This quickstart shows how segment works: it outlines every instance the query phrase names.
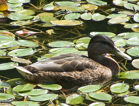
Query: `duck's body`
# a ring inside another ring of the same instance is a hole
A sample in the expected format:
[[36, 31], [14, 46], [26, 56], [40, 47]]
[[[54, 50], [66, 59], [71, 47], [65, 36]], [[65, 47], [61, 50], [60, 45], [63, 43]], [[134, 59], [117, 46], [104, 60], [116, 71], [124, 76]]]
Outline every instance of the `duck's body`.
[[[112, 77], [112, 76], [116, 74], [120, 71], [118, 63], [113, 59], [104, 55], [106, 52], [110, 53], [114, 51], [109, 49], [109, 44], [111, 48], [110, 49], [115, 49], [114, 47], [114, 43], [108, 37], [102, 36], [98, 35], [100, 36], [93, 37], [90, 42], [88, 48], [88, 57], [86, 56], [75, 54], [66, 54], [54, 57], [38, 62], [35, 63], [24, 67], [16, 66], [16, 67], [23, 76], [28, 80], [35, 82], [48, 82], [52, 83], [69, 84], [81, 85], [90, 84], [94, 84], [103, 83], [109, 81]], [[106, 43], [106, 45], [101, 45], [105, 48], [97, 48], [96, 51], [91, 51], [93, 50], [100, 45], [102, 44], [100, 43]], [[110, 40], [108, 43], [107, 40]]]

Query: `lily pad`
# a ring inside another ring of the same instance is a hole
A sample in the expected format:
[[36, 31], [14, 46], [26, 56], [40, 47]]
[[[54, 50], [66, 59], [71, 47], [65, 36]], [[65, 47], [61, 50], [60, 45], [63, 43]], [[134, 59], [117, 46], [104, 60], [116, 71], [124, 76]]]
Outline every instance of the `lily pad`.
[[38, 47], [38, 44], [35, 42], [27, 40], [18, 40], [18, 44], [21, 46], [30, 47]]
[[121, 47], [126, 46], [126, 40], [125, 40], [121, 38], [122, 39], [119, 39], [114, 42], [117, 47]]
[[13, 50], [8, 53], [9, 56], [17, 57], [21, 57], [31, 55], [35, 53], [35, 51], [31, 48], [27, 48], [25, 49], [17, 49]]
[[52, 90], [58, 90], [62, 89], [62, 86], [57, 84], [44, 84], [46, 85], [42, 84], [39, 84], [38, 86], [45, 89]]
[[32, 90], [35, 86], [32, 84], [24, 84], [22, 85], [18, 85], [13, 88], [13, 91], [18, 92], [24, 92]]
[[31, 1], [29, 0], [17, 0], [19, 1], [15, 0], [8, 0], [9, 3], [29, 3]]
[[92, 15], [92, 19], [95, 21], [101, 21], [105, 19], [106, 17], [106, 16], [99, 13], [96, 13]]
[[6, 50], [0, 50], [0, 57], [3, 56], [7, 55], [6, 54]]
[[139, 44], [139, 37], [133, 37], [131, 38], [126, 41], [128, 45], [134, 46], [138, 46]]
[[80, 21], [74, 20], [58, 20], [56, 21], [51, 21], [52, 24], [58, 26], [73, 26], [80, 25], [84, 22]]
[[69, 41], [56, 41], [48, 43], [48, 46], [53, 47], [70, 47], [74, 45], [75, 44]]
[[46, 4], [43, 8], [43, 10], [48, 11], [54, 10], [54, 5], [52, 4]]
[[78, 88], [78, 90], [84, 93], [87, 93], [96, 91], [100, 89], [102, 87], [99, 85], [89, 85], [85, 86]]
[[124, 32], [126, 33], [122, 33], [118, 34], [118, 36], [128, 39], [129, 38], [138, 37], [139, 39], [139, 33], [137, 32]]
[[0, 48], [7, 48], [14, 47], [18, 46], [18, 45], [17, 41], [8, 41], [10, 42], [6, 41], [3, 41], [2, 43], [1, 41]]
[[37, 89], [32, 89], [31, 91], [23, 92], [24, 93], [19, 93], [19, 95], [24, 96], [34, 96], [46, 94], [48, 91], [49, 90]]
[[83, 4], [82, 7], [89, 11], [93, 11], [99, 8], [98, 7], [98, 6], [91, 4]]
[[139, 57], [139, 47], [138, 46], [136, 47], [132, 47], [129, 49], [127, 51], [128, 54], [135, 57]]
[[130, 71], [122, 72], [118, 74], [118, 77], [122, 79], [139, 79], [139, 70], [132, 70]]
[[14, 66], [18, 64], [13, 62], [9, 62], [7, 63], [1, 63], [0, 65], [0, 69], [1, 71], [4, 70], [14, 69]]
[[93, 93], [89, 93], [89, 96], [93, 98], [94, 99], [102, 101], [111, 101], [112, 100], [112, 96], [106, 93], [102, 92], [91, 92]]
[[15, 26], [20, 26], [29, 25], [33, 23], [33, 21], [29, 20], [25, 20], [27, 21], [14, 21], [10, 23], [10, 25]]
[[108, 5], [107, 4], [107, 2], [100, 0], [87, 0], [87, 2], [88, 2], [95, 5], [100, 6]]
[[125, 14], [111, 14], [107, 16], [107, 18], [111, 18], [122, 17], [127, 17], [127, 15]]
[[30, 16], [34, 15], [36, 13], [32, 10], [28, 9], [24, 9], [20, 11], [15, 12], [17, 13], [25, 15]]
[[89, 106], [104, 106], [106, 105], [102, 102], [96, 102], [89, 104]]
[[80, 15], [80, 13], [72, 13], [65, 15], [64, 19], [65, 18], [67, 20], [72, 20], [79, 19]]
[[7, 101], [5, 100], [15, 99], [15, 97], [14, 96], [10, 94], [0, 93], [0, 101]]
[[45, 101], [50, 100], [51, 101], [55, 100], [58, 96], [57, 94], [43, 94], [45, 95], [35, 96], [29, 96], [29, 100], [35, 101], [39, 101], [37, 102], [41, 101]]
[[129, 90], [129, 85], [124, 83], [115, 83], [117, 84], [113, 84], [110, 88], [111, 92], [116, 93], [121, 93], [125, 92]]
[[139, 85], [135, 85], [134, 88], [135, 90], [139, 91]]
[[40, 104], [36, 102], [28, 101], [14, 101], [13, 100], [12, 105], [17, 106], [40, 106]]
[[70, 6], [75, 7], [80, 6], [80, 3], [76, 2], [68, 1], [62, 1], [58, 2], [54, 2], [58, 5], [61, 6], [68, 6], [66, 7]]
[[81, 16], [82, 19], [85, 20], [91, 20], [92, 18], [92, 14], [90, 13], [83, 13]]
[[139, 96], [127, 96], [129, 97], [125, 97], [124, 100], [124, 101], [135, 104], [139, 104]]
[[115, 17], [117, 18], [112, 18], [107, 22], [110, 24], [119, 24], [124, 23], [128, 21], [129, 21], [130, 18], [128, 17]]
[[133, 18], [135, 20], [133, 21], [139, 22], [139, 13], [136, 13]]
[[115, 37], [113, 36], [117, 35], [111, 32], [90, 32], [90, 36], [100, 35], [98, 34], [110, 37]]
[[0, 81], [0, 88], [10, 88], [11, 86], [6, 82], [4, 82]]
[[82, 104], [84, 100], [85, 99], [81, 96], [77, 94], [73, 94], [69, 96], [66, 98], [66, 103], [72, 105]]
[[134, 59], [132, 62], [132, 64], [135, 68], [139, 69], [139, 59]]

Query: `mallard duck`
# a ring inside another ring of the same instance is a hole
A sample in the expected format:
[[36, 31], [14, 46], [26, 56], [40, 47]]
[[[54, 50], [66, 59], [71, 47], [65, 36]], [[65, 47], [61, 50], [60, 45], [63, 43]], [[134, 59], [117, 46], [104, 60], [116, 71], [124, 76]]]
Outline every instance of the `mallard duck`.
[[30, 65], [28, 65], [24, 67], [20, 66], [16, 66], [16, 69], [18, 69], [18, 72], [22, 75], [28, 80], [34, 82], [42, 83], [45, 82], [53, 83], [68, 84], [82, 85], [91, 84], [97, 84], [109, 81], [114, 75], [120, 72], [119, 66], [117, 62], [113, 59], [110, 57], [106, 55], [108, 53], [116, 55], [120, 55], [126, 59], [129, 60], [132, 58], [115, 47], [114, 43], [109, 37], [101, 35], [97, 35], [92, 37], [88, 46], [88, 58], [87, 56], [70, 53], [71, 54], [65, 54], [47, 59], [42, 61], [37, 62]]

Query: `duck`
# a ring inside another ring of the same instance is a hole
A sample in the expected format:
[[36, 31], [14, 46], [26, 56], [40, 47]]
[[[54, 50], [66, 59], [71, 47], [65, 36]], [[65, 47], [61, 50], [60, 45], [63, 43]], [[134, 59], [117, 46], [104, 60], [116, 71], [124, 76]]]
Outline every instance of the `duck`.
[[64, 54], [40, 61], [23, 67], [24, 66], [15, 66], [15, 67], [22, 76], [29, 81], [37, 83], [55, 83], [63, 85], [68, 84], [77, 85], [81, 86], [82, 85], [96, 84], [105, 83], [111, 80], [113, 76], [119, 73], [120, 71], [119, 63], [107, 54], [112, 54], [116, 56], [120, 56], [127, 60], [132, 60], [132, 58], [123, 52], [118, 49], [114, 44], [114, 43], [109, 37], [102, 35], [94, 35], [96, 36], [91, 36], [91, 39], [88, 45], [88, 56], [82, 55], [81, 55], [74, 53]]

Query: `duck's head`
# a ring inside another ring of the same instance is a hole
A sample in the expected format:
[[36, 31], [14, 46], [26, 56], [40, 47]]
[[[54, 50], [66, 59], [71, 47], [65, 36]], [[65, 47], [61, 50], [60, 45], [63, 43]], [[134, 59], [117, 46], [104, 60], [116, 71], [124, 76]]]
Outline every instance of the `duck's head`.
[[95, 60], [99, 59], [103, 57], [104, 57], [105, 54], [108, 53], [120, 56], [127, 60], [132, 60], [132, 58], [126, 54], [122, 52], [117, 48], [116, 47], [114, 44], [114, 43], [109, 37], [101, 35], [98, 35], [91, 37], [90, 44], [89, 42], [88, 49], [88, 54], [89, 58], [91, 58]]

